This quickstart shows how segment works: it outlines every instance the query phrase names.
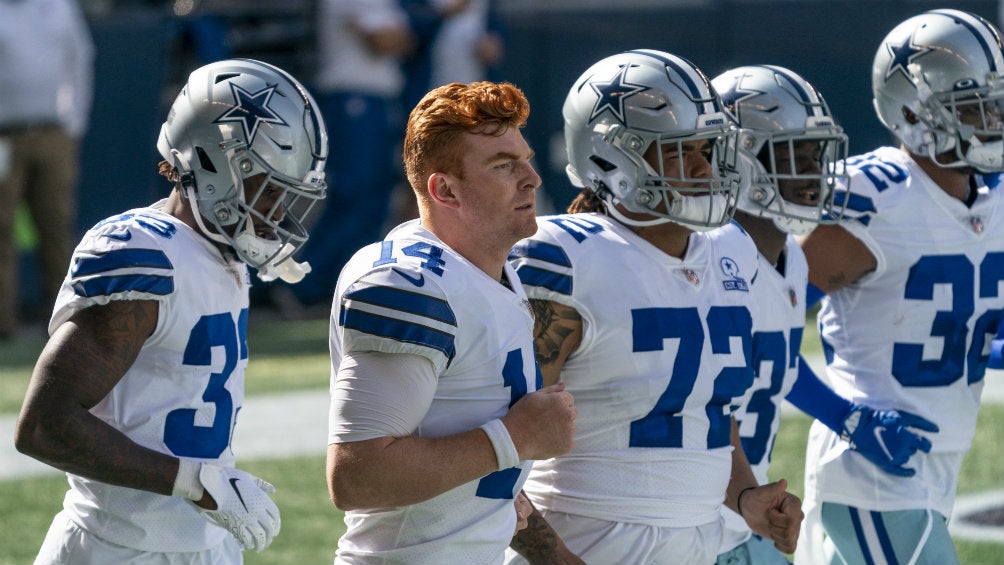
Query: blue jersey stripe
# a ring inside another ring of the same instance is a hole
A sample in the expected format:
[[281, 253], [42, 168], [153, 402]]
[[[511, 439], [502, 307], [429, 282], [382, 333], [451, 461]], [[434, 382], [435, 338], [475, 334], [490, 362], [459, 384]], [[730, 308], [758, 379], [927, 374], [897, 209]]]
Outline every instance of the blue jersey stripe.
[[522, 265], [517, 268], [517, 272], [522, 283], [528, 285], [542, 287], [563, 294], [568, 295], [572, 294], [573, 281], [571, 276], [561, 274], [527, 265]]
[[564, 250], [560, 247], [552, 244], [533, 240], [528, 240], [519, 244], [512, 249], [509, 256], [510, 260], [521, 258], [526, 258], [533, 259], [549, 263], [563, 267], [572, 267], [571, 262]]
[[445, 333], [422, 325], [378, 315], [356, 309], [342, 307], [340, 311], [339, 322], [344, 328], [355, 330], [372, 335], [391, 339], [402, 342], [420, 345], [440, 351], [446, 355], [448, 359], [452, 360], [455, 354], [455, 343], [454, 336]]
[[422, 316], [438, 321], [456, 326], [457, 322], [455, 315], [447, 302], [441, 299], [392, 287], [380, 286], [371, 286], [348, 292], [343, 296], [347, 299]]
[[844, 206], [849, 210], [860, 212], [876, 212], [877, 210], [871, 198], [856, 194], [843, 190], [835, 190], [833, 200], [835, 206]]
[[72, 286], [77, 295], [83, 297], [105, 296], [117, 293], [131, 291], [142, 292], [157, 295], [168, 295], [174, 291], [173, 277], [146, 275], [123, 275], [121, 276], [110, 276], [98, 277], [83, 281], [74, 282]]
[[149, 268], [172, 269], [173, 265], [163, 251], [152, 249], [120, 249], [92, 257], [79, 257], [75, 261], [70, 274], [75, 277], [84, 276], [124, 268]]

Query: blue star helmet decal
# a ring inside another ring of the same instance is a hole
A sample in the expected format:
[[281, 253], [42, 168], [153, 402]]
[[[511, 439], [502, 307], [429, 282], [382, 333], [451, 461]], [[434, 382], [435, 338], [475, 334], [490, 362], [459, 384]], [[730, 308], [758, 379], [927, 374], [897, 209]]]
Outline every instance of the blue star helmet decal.
[[[733, 88], [719, 93], [723, 103], [734, 113], [736, 113], [736, 109], [745, 106], [741, 103], [766, 94], [764, 91], [755, 89], [742, 87], [741, 80], [735, 83]], [[770, 107], [757, 108], [757, 110], [769, 113], [775, 111], [779, 107], [776, 102]], [[741, 121], [741, 115], [736, 117]], [[743, 76], [751, 76], [747, 74]]]
[[258, 128], [261, 123], [277, 124], [287, 126], [289, 125], [273, 110], [269, 107], [269, 103], [276, 89], [276, 85], [268, 86], [254, 93], [250, 92], [233, 83], [229, 83], [234, 97], [235, 104], [212, 123], [241, 122], [248, 147], [253, 144]]
[[588, 122], [594, 121], [604, 110], [609, 110], [620, 123], [626, 125], [624, 110], [624, 99], [650, 89], [646, 86], [627, 82], [624, 77], [630, 65], [620, 66], [620, 71], [609, 81], [598, 81], [590, 82], [589, 85], [599, 97], [594, 106]]
[[907, 79], [911, 81], [911, 75], [908, 69], [909, 64], [919, 57], [934, 50], [933, 48], [927, 46], [917, 45], [913, 43], [913, 34], [912, 34], [899, 45], [889, 43], [885, 44], [891, 56], [890, 62], [885, 74], [885, 79], [888, 80], [897, 72], [902, 72]]

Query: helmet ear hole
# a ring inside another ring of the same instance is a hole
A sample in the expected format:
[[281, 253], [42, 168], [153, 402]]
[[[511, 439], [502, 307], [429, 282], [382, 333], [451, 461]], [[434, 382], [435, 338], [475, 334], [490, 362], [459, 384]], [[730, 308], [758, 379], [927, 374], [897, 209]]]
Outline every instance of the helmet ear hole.
[[196, 146], [195, 150], [198, 157], [201, 168], [209, 172], [214, 173], [218, 172], [211, 159], [201, 146]]
[[910, 124], [916, 124], [919, 122], [919, 118], [916, 115], [909, 107], [903, 106], [902, 109], [902, 113], [905, 120]]
[[597, 155], [590, 155], [589, 160], [598, 166], [601, 170], [605, 172], [609, 172], [617, 168], [616, 165], [608, 161]]

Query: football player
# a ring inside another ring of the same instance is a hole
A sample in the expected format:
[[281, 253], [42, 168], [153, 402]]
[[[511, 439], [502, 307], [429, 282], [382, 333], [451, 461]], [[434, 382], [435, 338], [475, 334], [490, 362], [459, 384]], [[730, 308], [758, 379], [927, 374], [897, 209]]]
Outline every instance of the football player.
[[[720, 547], [723, 503], [743, 516], [751, 528], [786, 551], [793, 551], [801, 518], [799, 499], [785, 491], [785, 481], [760, 486], [746, 462], [731, 415], [733, 406], [753, 382], [751, 363], [754, 304], [749, 290], [758, 274], [755, 242], [732, 220], [739, 188], [735, 157], [736, 132], [706, 76], [688, 60], [662, 51], [633, 50], [602, 59], [586, 70], [570, 89], [563, 108], [569, 179], [583, 190], [564, 215], [538, 218], [539, 233], [517, 244], [511, 256], [536, 312], [536, 349], [545, 384], [563, 382], [579, 408], [574, 447], [568, 454], [536, 463], [525, 488], [532, 502], [572, 551], [590, 563], [713, 563]], [[539, 546], [533, 521], [515, 537], [515, 547], [525, 552]], [[512, 551], [508, 563], [522, 562]]]
[[[800, 76], [788, 69], [766, 65], [736, 67], [711, 80], [741, 130], [738, 145], [743, 174], [735, 219], [751, 235], [759, 250], [758, 282], [751, 290], [761, 309], [754, 321], [752, 356], [756, 378], [736, 416], [744, 451], [759, 482], [766, 482], [771, 453], [779, 425], [781, 404], [787, 395], [795, 405], [841, 432], [852, 419], [859, 424], [848, 437], [852, 448], [893, 472], [900, 472], [905, 462], [918, 449], [931, 444], [905, 428], [919, 417], [852, 404], [822, 384], [798, 357], [806, 315], [807, 262], [794, 236], [808, 235], [820, 223], [833, 223], [841, 216], [842, 202], [834, 204], [836, 183], [846, 184], [842, 159], [846, 158], [847, 139], [819, 92]], [[771, 543], [750, 531], [742, 518], [725, 508], [726, 530], [718, 565], [786, 565], [789, 561]], [[883, 445], [874, 440], [876, 428], [881, 425]]]
[[560, 455], [571, 447], [576, 411], [572, 397], [560, 384], [541, 389], [533, 352], [533, 314], [507, 254], [515, 242], [536, 232], [535, 191], [542, 181], [530, 163], [533, 153], [521, 133], [530, 109], [523, 92], [509, 83], [477, 82], [442, 86], [426, 94], [409, 116], [404, 148], [406, 172], [417, 199], [421, 218], [399, 225], [384, 240], [360, 249], [343, 270], [336, 288], [330, 331], [332, 374], [327, 477], [332, 501], [345, 512], [346, 532], [339, 541], [335, 563], [500, 563], [517, 525], [517, 498], [533, 460]]
[[50, 338], [36, 365], [16, 429], [17, 449], [66, 472], [71, 487], [43, 542], [36, 564], [181, 563], [240, 564], [243, 549], [264, 550], [280, 529], [280, 517], [267, 482], [235, 468], [231, 440], [243, 399], [250, 278], [248, 264], [264, 279], [298, 280], [308, 267], [290, 258], [309, 236], [301, 222], [312, 206], [326, 195], [323, 170], [327, 152], [326, 132], [313, 100], [300, 82], [276, 67], [253, 60], [224, 60], [194, 70], [173, 104], [159, 134], [160, 172], [175, 183], [167, 199], [105, 219], [89, 230], [75, 250], [49, 325]]
[[1004, 193], [985, 184], [1004, 169], [1004, 122], [1001, 115], [1004, 61], [998, 30], [980, 16], [942, 8], [911, 17], [893, 28], [879, 45], [872, 69], [874, 105], [881, 123], [899, 140], [899, 147], [882, 147], [846, 161], [850, 182], [844, 217], [839, 225], [819, 226], [801, 244], [809, 262], [809, 281], [825, 294], [818, 318], [827, 359], [827, 375], [836, 392], [852, 401], [890, 410], [907, 410], [936, 423], [939, 433], [921, 432], [931, 443], [930, 453], [916, 452], [907, 472], [892, 474], [870, 463], [823, 423], [812, 424], [806, 455], [806, 523], [796, 560], [801, 563], [882, 563], [951, 564], [959, 562], [946, 525], [953, 506], [960, 467], [974, 433], [990, 343], [998, 327], [1004, 302], [998, 287], [1004, 275]]

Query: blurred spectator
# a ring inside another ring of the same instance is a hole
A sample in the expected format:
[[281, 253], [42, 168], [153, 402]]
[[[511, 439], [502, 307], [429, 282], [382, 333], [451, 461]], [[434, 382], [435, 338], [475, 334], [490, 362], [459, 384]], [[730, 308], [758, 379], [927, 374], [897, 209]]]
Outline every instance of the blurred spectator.
[[467, 83], [484, 80], [495, 80], [492, 71], [501, 61], [504, 51], [504, 44], [501, 23], [495, 12], [494, 0], [401, 0], [412, 19], [413, 28], [418, 32], [419, 40], [414, 55], [408, 65], [408, 84], [406, 88], [405, 108], [410, 110], [426, 92], [433, 88], [453, 82]]
[[[414, 52], [405, 64], [406, 82], [403, 98], [404, 111], [410, 111], [427, 92], [437, 87], [454, 82], [467, 83], [485, 80], [498, 80], [493, 71], [501, 62], [505, 50], [501, 22], [495, 13], [495, 0], [400, 0], [409, 17], [416, 40]], [[418, 216], [417, 205], [410, 186], [402, 178], [395, 190], [390, 213], [385, 229]]]
[[493, 71], [501, 61], [504, 53], [504, 44], [501, 24], [494, 9], [495, 2], [491, 0], [470, 0], [465, 8], [444, 22], [432, 46], [432, 69], [431, 84], [435, 86], [452, 82], [470, 82], [493, 79]]
[[319, 46], [315, 93], [328, 127], [329, 137], [328, 181], [330, 193], [301, 258], [311, 264], [312, 272], [300, 283], [292, 287], [278, 287], [272, 294], [273, 301], [288, 311], [297, 305], [288, 300], [290, 289], [303, 307], [330, 303], [335, 283], [342, 267], [356, 250], [381, 237], [393, 187], [399, 176], [399, 155], [403, 117], [399, 101], [405, 81], [400, 63], [412, 51], [414, 40], [407, 17], [397, 0], [320, 0], [317, 27]]
[[79, 163], [79, 142], [87, 127], [93, 92], [93, 46], [89, 30], [79, 6], [73, 0], [0, 0], [0, 162], [0, 264], [0, 339], [10, 339], [17, 330], [19, 258], [13, 239], [14, 216], [20, 202], [26, 203], [38, 235], [38, 252], [45, 309], [51, 309], [76, 240], [76, 198]]

